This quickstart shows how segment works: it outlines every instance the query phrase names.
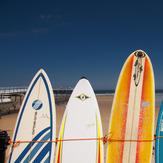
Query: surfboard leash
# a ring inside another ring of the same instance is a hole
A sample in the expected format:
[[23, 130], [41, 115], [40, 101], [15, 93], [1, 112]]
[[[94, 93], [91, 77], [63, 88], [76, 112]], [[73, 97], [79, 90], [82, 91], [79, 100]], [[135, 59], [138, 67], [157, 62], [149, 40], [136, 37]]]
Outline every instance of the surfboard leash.
[[100, 140], [104, 143], [102, 144], [106, 144], [108, 142], [114, 142], [116, 141], [121, 142], [125, 141], [136, 142], [151, 142], [157, 140], [155, 139], [163, 138], [163, 136], [154, 137], [154, 139], [141, 140], [137, 140], [123, 139], [113, 139], [112, 136], [113, 138], [113, 134], [114, 133], [110, 132], [109, 133], [104, 136], [105, 137], [97, 138], [88, 138], [72, 139], [58, 139], [58, 136], [55, 141], [19, 141], [21, 140], [17, 141], [12, 141], [11, 139], [8, 143], [12, 146], [13, 146], [12, 150], [11, 151], [7, 157], [5, 161], [5, 163], [6, 163], [13, 151], [15, 147], [17, 147], [22, 143], [56, 143], [56, 144], [61, 141], [81, 141], [96, 140]]
[[6, 163], [8, 160], [14, 149], [16, 147], [20, 145], [21, 141], [15, 141], [15, 142], [14, 144], [12, 140], [11, 142], [11, 138], [8, 143], [12, 146], [13, 146], [11, 151], [7, 157], [4, 163]]
[[104, 145], [106, 142], [113, 141], [130, 141], [143, 142], [154, 141], [159, 138], [163, 138], [163, 136], [154, 137], [154, 139], [148, 139], [144, 140], [146, 139], [141, 140], [131, 139], [133, 140], [129, 139], [114, 139], [112, 138], [113, 134], [112, 132], [111, 132], [107, 134], [103, 137], [99, 138], [87, 138], [71, 139], [58, 139], [58, 136], [55, 141], [19, 141], [21, 140], [17, 141], [13, 141], [11, 140], [8, 142], [9, 144], [15, 146], [13, 147], [18, 146], [22, 143], [57, 143], [61, 141], [80, 141], [95, 140], [99, 140], [103, 141]]

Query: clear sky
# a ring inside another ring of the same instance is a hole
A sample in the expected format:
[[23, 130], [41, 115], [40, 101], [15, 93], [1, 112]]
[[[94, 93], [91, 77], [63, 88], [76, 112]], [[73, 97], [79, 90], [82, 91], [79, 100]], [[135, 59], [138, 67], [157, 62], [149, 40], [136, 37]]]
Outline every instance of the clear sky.
[[86, 0], [78, 1], [64, 0], [60, 1], [50, 0], [1, 0], [0, 5], [0, 87], [7, 86], [28, 86], [37, 71], [41, 68], [45, 70], [51, 81], [53, 88], [64, 87], [74, 87], [78, 81], [82, 76], [86, 76], [92, 85], [94, 89], [115, 89], [119, 74], [124, 63], [128, 56], [134, 51], [140, 49], [144, 50], [149, 56], [153, 65], [155, 76], [156, 89], [163, 88], [163, 12], [163, 1], [152, 1], [136, 0], [118, 1], [114, 0], [104, 1]]

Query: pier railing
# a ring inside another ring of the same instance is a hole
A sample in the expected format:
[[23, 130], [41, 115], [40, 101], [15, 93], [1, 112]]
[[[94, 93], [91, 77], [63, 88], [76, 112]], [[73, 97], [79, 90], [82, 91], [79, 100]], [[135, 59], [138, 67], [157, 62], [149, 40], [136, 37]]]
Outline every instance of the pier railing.
[[26, 92], [28, 88], [27, 86], [21, 86], [19, 87], [0, 87], [0, 94], [5, 93], [13, 93], [22, 92]]
[[[28, 88], [27, 86], [22, 86], [20, 87], [0, 87], [0, 94], [11, 93], [20, 93], [18, 92], [22, 93], [20, 92], [26, 92]], [[54, 94], [56, 95], [71, 94], [73, 90], [74, 89], [53, 89]]]

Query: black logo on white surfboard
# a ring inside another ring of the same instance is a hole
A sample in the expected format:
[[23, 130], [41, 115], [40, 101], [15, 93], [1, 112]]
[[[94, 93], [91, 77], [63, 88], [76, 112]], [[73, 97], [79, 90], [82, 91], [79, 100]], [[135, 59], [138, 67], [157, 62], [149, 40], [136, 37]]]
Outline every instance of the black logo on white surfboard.
[[75, 97], [81, 100], [82, 101], [84, 101], [90, 98], [90, 97], [86, 95], [83, 93], [80, 95]]
[[145, 56], [145, 53], [144, 53], [140, 51], [136, 51], [138, 52], [134, 52], [136, 53], [134, 54], [137, 58], [134, 64], [135, 68], [135, 72], [133, 76], [135, 83], [136, 86], [138, 86], [140, 81], [142, 70], [143, 72], [142, 58], [146, 57]]

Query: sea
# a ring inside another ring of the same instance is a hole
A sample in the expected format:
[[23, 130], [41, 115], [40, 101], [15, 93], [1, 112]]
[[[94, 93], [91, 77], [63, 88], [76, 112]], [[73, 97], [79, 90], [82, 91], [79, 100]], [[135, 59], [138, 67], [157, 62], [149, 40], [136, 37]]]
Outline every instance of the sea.
[[[157, 89], [159, 90], [155, 90], [155, 106], [160, 106], [162, 102], [163, 98], [163, 90]], [[115, 90], [95, 90], [96, 97], [97, 96], [114, 96]]]
[[[26, 91], [28, 87], [23, 86], [21, 87], [0, 87], [0, 96], [2, 92], [3, 93], [7, 93], [11, 92], [9, 93], [13, 92]], [[162, 102], [163, 98], [163, 89], [156, 89], [155, 92], [155, 106], [160, 106]], [[98, 96], [114, 96], [115, 92], [115, 90], [94, 90], [94, 91], [97, 97]], [[64, 94], [64, 93], [60, 94], [57, 94], [57, 96], [61, 96], [59, 95], [63, 96]], [[69, 94], [65, 94], [66, 95], [70, 95], [70, 92], [67, 93]], [[0, 102], [2, 102], [1, 100]]]

